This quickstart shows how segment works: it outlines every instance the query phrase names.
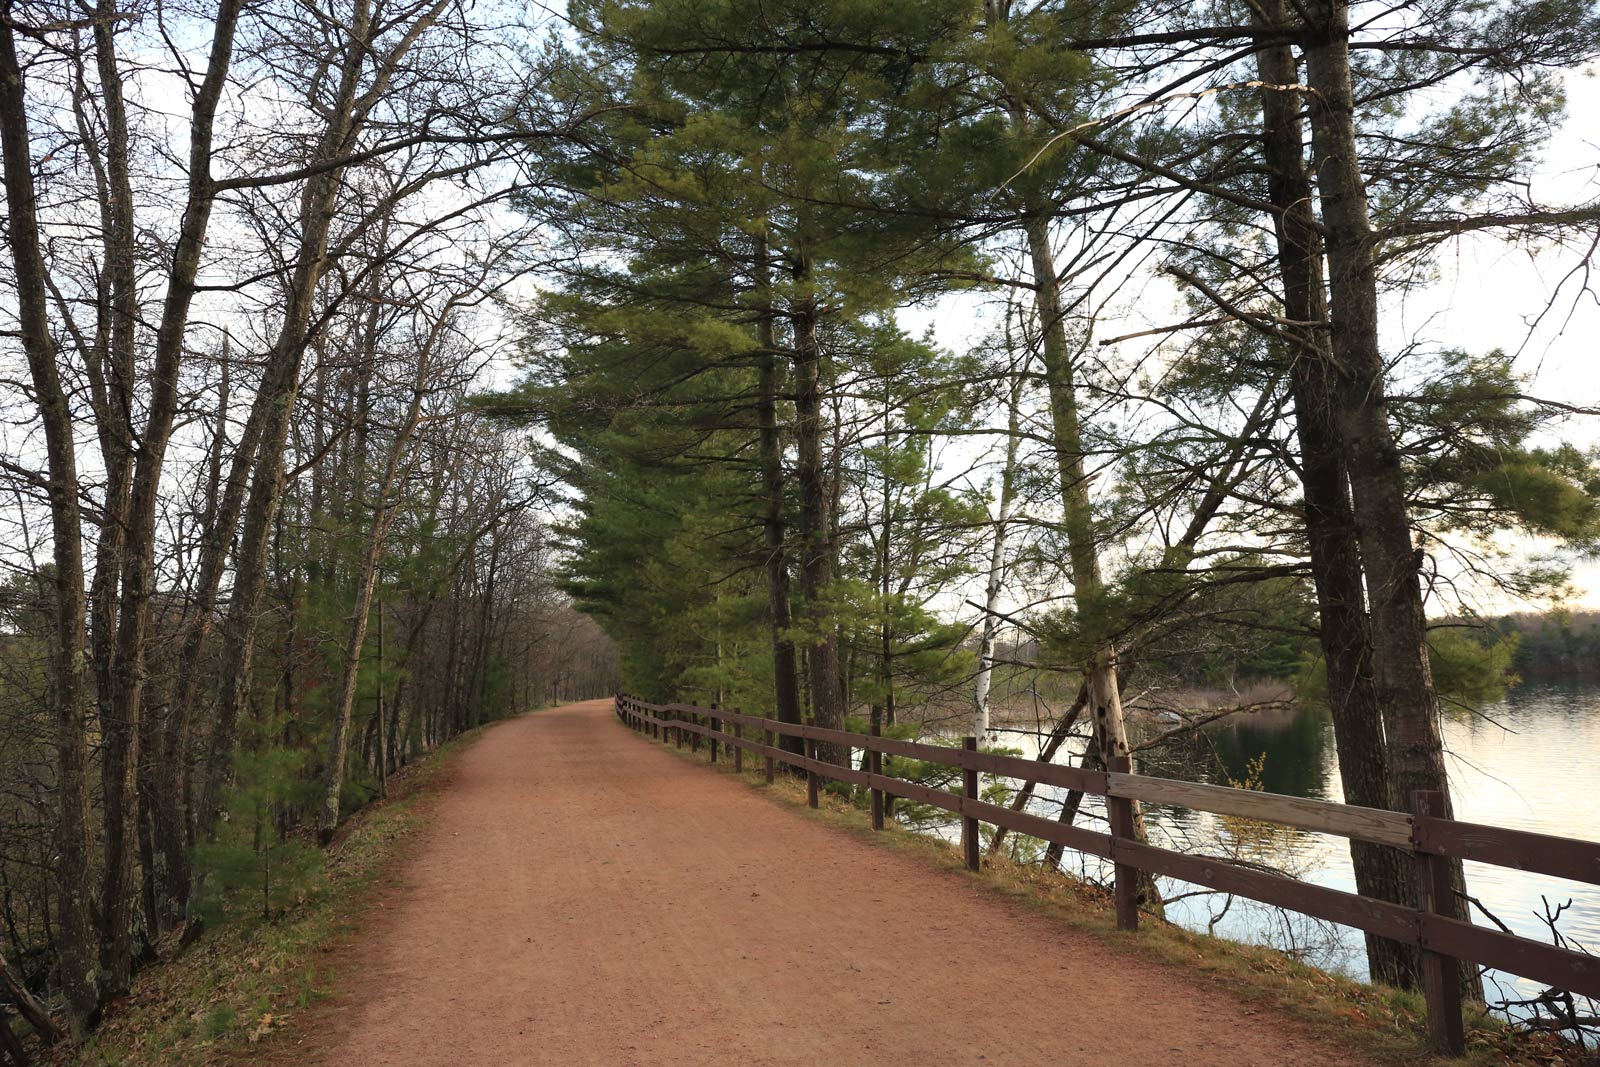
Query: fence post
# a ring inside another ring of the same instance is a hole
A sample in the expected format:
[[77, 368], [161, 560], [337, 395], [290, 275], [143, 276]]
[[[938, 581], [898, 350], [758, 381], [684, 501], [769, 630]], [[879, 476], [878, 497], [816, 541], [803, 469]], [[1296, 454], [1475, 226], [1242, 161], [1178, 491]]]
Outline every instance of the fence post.
[[[716, 764], [718, 756], [718, 740], [714, 734], [708, 735], [709, 749], [709, 763]], [[708, 716], [708, 723], [712, 731], [720, 731], [721, 725], [721, 719], [714, 712], [719, 710], [718, 705], [712, 704], [713, 714]]]
[[[1138, 908], [1139, 868], [1115, 859], [1122, 846], [1135, 840], [1133, 801], [1128, 798], [1108, 795], [1106, 799], [1109, 821], [1113, 837], [1112, 848], [1114, 863], [1114, 898], [1118, 929], [1136, 931], [1139, 921]], [[1131, 774], [1131, 759], [1124, 755], [1113, 757], [1111, 771]]]
[[[879, 787], [871, 786], [870, 793], [871, 826], [874, 831], [882, 830], [884, 826], [884, 793]], [[882, 753], [872, 748], [868, 753], [868, 773], [875, 778], [882, 776]], [[881, 737], [881, 722], [875, 715], [870, 722], [870, 733], [873, 738]]]
[[683, 746], [683, 732], [681, 724], [682, 720], [682, 713], [674, 711], [673, 713], [673, 720], [674, 724], [673, 731], [675, 739], [675, 746], [680, 750]]
[[[963, 764], [963, 797], [962, 839], [965, 863], [968, 870], [977, 872], [981, 866], [979, 820], [973, 815], [967, 814], [969, 803], [978, 800], [979, 775], [975, 766], [968, 766]], [[967, 736], [962, 739], [963, 753], [976, 754], [978, 741], [975, 736]]]
[[[742, 774], [743, 768], [743, 728], [741, 723], [736, 722], [733, 728], [735, 739], [732, 744], [734, 755], [734, 767], [736, 774]], [[736, 708], [733, 713], [737, 715], [742, 714], [741, 709]]]
[[[702, 735], [698, 731], [690, 733], [690, 741], [691, 753], [697, 754], [700, 748]], [[696, 726], [702, 725], [701, 718], [698, 712], [689, 712], [688, 715]]]
[[816, 744], [814, 739], [807, 737], [805, 741], [805, 754], [808, 764], [806, 771], [807, 775], [807, 803], [809, 808], [816, 809], [819, 803], [819, 777], [811, 765], [816, 760]]
[[[1465, 1047], [1459, 964], [1453, 957], [1430, 950], [1424, 935], [1421, 953], [1423, 991], [1426, 999], [1427, 1023], [1431, 1043], [1440, 1052], [1453, 1056], [1462, 1055]], [[1420, 911], [1450, 916], [1453, 887], [1451, 864], [1448, 858], [1413, 849]], [[1445, 795], [1438, 790], [1418, 790], [1413, 792], [1413, 807], [1417, 816], [1444, 818], [1446, 809]]]
[[[768, 753], [764, 758], [764, 770], [765, 780], [768, 785], [773, 784], [775, 777], [775, 758]], [[773, 732], [769, 729], [763, 730], [765, 747], [769, 749], [773, 748], [775, 739]]]

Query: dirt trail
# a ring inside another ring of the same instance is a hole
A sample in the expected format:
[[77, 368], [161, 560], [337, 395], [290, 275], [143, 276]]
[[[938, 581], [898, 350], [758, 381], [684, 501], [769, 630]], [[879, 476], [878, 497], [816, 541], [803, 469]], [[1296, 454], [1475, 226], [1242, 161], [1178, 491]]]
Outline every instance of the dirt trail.
[[346, 991], [336, 1003], [322, 1051], [329, 1067], [519, 1067], [523, 1065], [1029, 1065], [1326, 1066], [1355, 1062], [1282, 1018], [1239, 1002], [1216, 982], [1137, 960], [987, 893], [961, 876], [842, 834], [771, 801], [736, 780], [689, 765], [619, 726], [605, 701], [542, 712], [497, 726], [465, 753], [387, 907], [340, 966]]

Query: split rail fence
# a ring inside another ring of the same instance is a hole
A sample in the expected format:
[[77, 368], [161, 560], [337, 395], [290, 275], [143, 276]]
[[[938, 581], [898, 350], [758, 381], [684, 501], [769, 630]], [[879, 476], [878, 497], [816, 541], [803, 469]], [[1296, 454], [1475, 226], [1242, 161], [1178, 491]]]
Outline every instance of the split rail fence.
[[[1421, 952], [1430, 1039], [1439, 1050], [1458, 1055], [1465, 1046], [1457, 961], [1470, 961], [1584, 996], [1600, 997], [1600, 957], [1465, 922], [1448, 915], [1451, 860], [1468, 860], [1600, 885], [1600, 844], [1443, 818], [1443, 796], [1430, 790], [1415, 793], [1417, 815], [1304, 798], [1133, 774], [1125, 757], [1110, 771], [1089, 770], [978, 751], [976, 737], [964, 737], [959, 748], [822, 728], [684, 704], [654, 704], [619, 693], [615, 708], [621, 722], [656, 739], [699, 749], [705, 740], [713, 763], [722, 747], [741, 771], [745, 752], [761, 758], [769, 782], [779, 762], [806, 773], [809, 806], [816, 807], [823, 779], [870, 789], [872, 827], [882, 829], [886, 795], [937, 806], [961, 817], [964, 861], [972, 871], [980, 867], [980, 823], [987, 823], [1112, 861], [1117, 925], [1129, 931], [1138, 929], [1138, 872], [1170, 877], [1417, 946]], [[1416, 865], [1420, 904], [1415, 908], [1259, 871], [1224, 860], [1175, 852], [1134, 838], [1134, 803], [1179, 805], [1194, 810], [1261, 821], [1393, 847], [1410, 853]], [[1066, 824], [981, 800], [978, 775], [985, 773], [1079, 790], [1106, 800], [1110, 834]], [[964, 787], [958, 794], [882, 774], [882, 756], [895, 755], [960, 769]], [[815, 758], [818, 743], [864, 750], [868, 769], [841, 766]], [[774, 743], [780, 736], [797, 739], [801, 753]]]

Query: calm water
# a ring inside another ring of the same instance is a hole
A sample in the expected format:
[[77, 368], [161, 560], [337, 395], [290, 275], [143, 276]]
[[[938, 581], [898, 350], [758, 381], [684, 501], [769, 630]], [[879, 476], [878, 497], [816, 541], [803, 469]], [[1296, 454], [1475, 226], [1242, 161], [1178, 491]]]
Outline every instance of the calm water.
[[[1600, 683], [1528, 683], [1482, 714], [1448, 718], [1444, 731], [1458, 818], [1563, 836], [1600, 840], [1593, 807], [1600, 798]], [[1343, 797], [1328, 713], [1309, 708], [1207, 728], [1194, 741], [1192, 759], [1211, 768], [1201, 776], [1227, 785], [1228, 777], [1243, 780], [1258, 759], [1260, 787], [1272, 792], [1339, 801]], [[1286, 829], [1265, 831], [1257, 825], [1174, 807], [1148, 811], [1151, 836], [1167, 847], [1269, 864], [1312, 883], [1353, 891], [1354, 884], [1346, 840]], [[1186, 926], [1294, 951], [1319, 966], [1365, 978], [1366, 967], [1361, 933], [1237, 900], [1225, 909], [1222, 896], [1208, 895], [1175, 900], [1168, 915]], [[1468, 890], [1515, 932], [1548, 941], [1543, 902], [1573, 904], [1560, 923], [1562, 934], [1600, 951], [1600, 887], [1468, 862]], [[1058, 813], [1062, 792], [1045, 790], [1030, 810], [1047, 815]], [[1495, 975], [1508, 993], [1537, 994], [1539, 984]], [[1006, 733], [1002, 743], [1035, 754], [1032, 736]], [[1098, 861], [1068, 852], [1067, 866], [1098, 874]], [[1167, 897], [1175, 898], [1198, 887], [1163, 882]], [[1098, 820], [1101, 811], [1086, 804], [1085, 813]]]

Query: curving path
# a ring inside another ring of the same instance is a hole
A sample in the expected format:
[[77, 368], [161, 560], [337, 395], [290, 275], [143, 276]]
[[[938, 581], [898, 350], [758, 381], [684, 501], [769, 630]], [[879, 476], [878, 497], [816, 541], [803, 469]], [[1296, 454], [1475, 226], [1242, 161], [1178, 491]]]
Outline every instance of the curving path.
[[515, 1067], [523, 1065], [951, 1065], [1307, 1067], [1355, 1062], [1282, 1017], [1252, 1011], [1212, 980], [1137, 960], [984, 891], [964, 877], [843, 834], [770, 800], [735, 779], [690, 765], [619, 726], [605, 701], [536, 713], [495, 727], [463, 754], [387, 906], [340, 968], [346, 986], [321, 1049], [326, 1064], [342, 1067]]

